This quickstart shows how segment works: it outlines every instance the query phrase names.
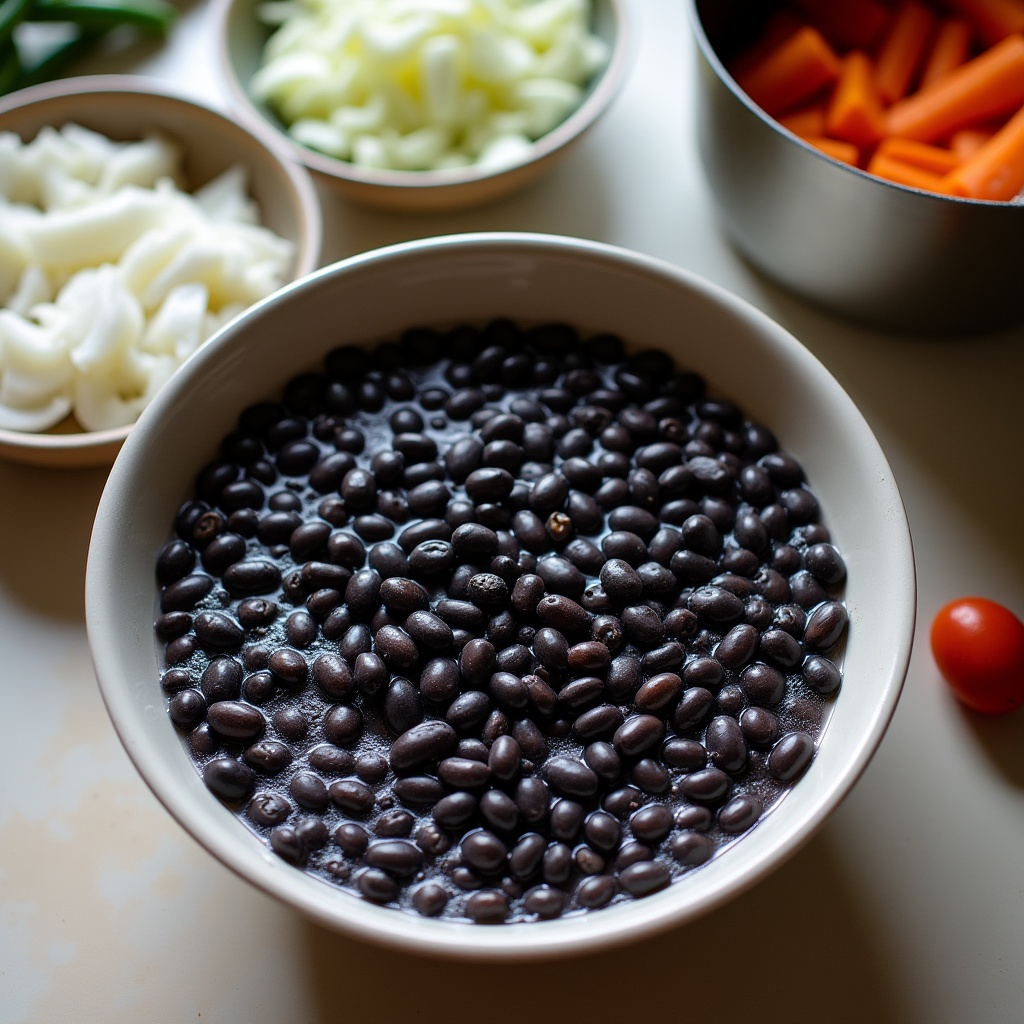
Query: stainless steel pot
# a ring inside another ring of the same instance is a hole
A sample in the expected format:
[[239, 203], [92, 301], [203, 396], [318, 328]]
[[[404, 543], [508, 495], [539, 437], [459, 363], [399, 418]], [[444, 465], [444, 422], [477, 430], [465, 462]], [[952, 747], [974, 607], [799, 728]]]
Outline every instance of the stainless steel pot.
[[903, 330], [943, 332], [979, 331], [1024, 322], [1024, 205], [948, 198], [889, 183], [831, 159], [774, 122], [742, 93], [722, 63], [748, 40], [769, 5], [757, 0], [686, 0], [698, 47], [697, 126], [700, 154], [724, 228], [736, 247], [767, 276], [807, 299], [840, 314], [878, 326]]

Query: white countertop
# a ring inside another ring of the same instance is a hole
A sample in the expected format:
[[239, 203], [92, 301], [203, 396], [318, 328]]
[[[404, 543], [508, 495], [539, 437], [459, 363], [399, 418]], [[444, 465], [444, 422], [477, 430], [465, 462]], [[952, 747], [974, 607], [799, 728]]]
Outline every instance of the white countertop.
[[[764, 281], [734, 254], [717, 227], [693, 146], [691, 107], [693, 47], [679, 0], [631, 0], [638, 48], [629, 84], [604, 122], [544, 181], [500, 204], [460, 215], [408, 218], [359, 210], [325, 195], [328, 260], [407, 238], [478, 229], [536, 230], [604, 240], [665, 258], [737, 292], [779, 320], [825, 363], [860, 406], [889, 458], [907, 505], [919, 571], [918, 641], [895, 720], [866, 774], [819, 834], [769, 879], [716, 913], [651, 941], [585, 959], [524, 967], [451, 965], [381, 951], [323, 930], [237, 879], [196, 845], [162, 809], [130, 765], [107, 718], [92, 674], [84, 627], [82, 590], [90, 527], [105, 475], [102, 471], [47, 471], [0, 463], [0, 683], [4, 697], [0, 784], [0, 1021], [6, 1022], [444, 1022], [705, 1021], [949, 1024], [1024, 1021], [1024, 712], [989, 720], [959, 708], [939, 678], [927, 645], [928, 624], [942, 603], [968, 593], [992, 597], [1024, 615], [1024, 428], [1021, 424], [1024, 330], [957, 339], [911, 338], [862, 329], [818, 313]], [[136, 70], [172, 80], [218, 102], [206, 10], [190, 6], [165, 47], [95, 59], [77, 71]]]

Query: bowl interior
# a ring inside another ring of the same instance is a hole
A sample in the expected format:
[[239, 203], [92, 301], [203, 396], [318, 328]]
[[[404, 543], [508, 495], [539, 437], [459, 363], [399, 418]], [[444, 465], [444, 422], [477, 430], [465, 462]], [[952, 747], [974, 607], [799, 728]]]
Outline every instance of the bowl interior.
[[[247, 168], [249, 192], [259, 205], [262, 223], [297, 246], [293, 279], [309, 273], [319, 265], [322, 232], [319, 202], [308, 175], [273, 148], [275, 141], [269, 132], [262, 138], [227, 117], [145, 79], [128, 76], [101, 76], [61, 81], [34, 88], [0, 102], [0, 132], [13, 131], [29, 142], [44, 127], [76, 123], [117, 140], [134, 140], [156, 130], [181, 144], [188, 188], [197, 188], [238, 163]], [[71, 420], [49, 432], [35, 435], [0, 429], [0, 454], [22, 461], [46, 465], [80, 466], [109, 464], [131, 427], [83, 433]]]
[[215, 0], [214, 13], [222, 71], [230, 94], [241, 114], [274, 127], [295, 157], [319, 175], [342, 185], [349, 196], [365, 203], [397, 209], [433, 210], [452, 209], [487, 201], [528, 182], [537, 174], [531, 168], [564, 148], [597, 119], [615, 95], [623, 77], [628, 55], [627, 34], [621, 0], [594, 0], [594, 31], [610, 45], [611, 54], [608, 65], [590, 81], [580, 106], [563, 122], [535, 143], [526, 162], [497, 169], [470, 167], [441, 171], [406, 171], [364, 168], [323, 154], [294, 142], [274, 112], [250, 95], [248, 84], [259, 67], [262, 49], [271, 31], [256, 18], [260, 0]]
[[[145, 411], [113, 468], [95, 523], [87, 576], [87, 619], [93, 656], [107, 708], [132, 759], [166, 807], [206, 848], [244, 877], [330, 926], [401, 948], [458, 957], [520, 958], [577, 952], [615, 943], [692, 918], [757, 881], [809, 836], [858, 778], [880, 740], [899, 695], [909, 656], [914, 614], [913, 560], [903, 507], [885, 458], [857, 409], [826, 370], [784, 330], [741, 301], [668, 265], [599, 244], [541, 236], [490, 234], [413, 242], [352, 258], [281, 291], [224, 329], [215, 343], [200, 351]], [[660, 346], [776, 432], [783, 445], [802, 462], [848, 565], [846, 599], [853, 621], [845, 654], [845, 680], [813, 764], [798, 785], [740, 842], [661, 894], [580, 918], [491, 928], [419, 919], [368, 904], [289, 867], [269, 853], [204, 787], [164, 713], [152, 620], [156, 597], [152, 566], [178, 506], [189, 495], [195, 475], [246, 404], [275, 394], [290, 375], [314, 365], [334, 345], [389, 339], [408, 326], [484, 322], [499, 315], [525, 322], [566, 321], [586, 332], [617, 331], [633, 346]]]

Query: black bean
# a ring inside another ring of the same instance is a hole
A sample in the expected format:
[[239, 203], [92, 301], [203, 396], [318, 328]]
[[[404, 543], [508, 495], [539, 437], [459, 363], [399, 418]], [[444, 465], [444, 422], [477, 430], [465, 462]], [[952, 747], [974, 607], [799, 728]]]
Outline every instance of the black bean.
[[723, 802], [731, 789], [731, 783], [728, 775], [718, 768], [710, 767], [693, 773], [682, 778], [679, 783], [679, 789], [686, 798], [696, 804], [715, 806]]
[[505, 920], [509, 911], [508, 899], [504, 893], [492, 890], [487, 890], [473, 893], [466, 901], [465, 909], [468, 916], [477, 924], [499, 924]]
[[582, 762], [565, 757], [558, 757], [549, 760], [544, 767], [545, 778], [550, 787], [559, 795], [581, 799], [586, 799], [595, 795], [599, 786], [599, 779], [595, 772]]
[[267, 826], [272, 826], [282, 823], [291, 814], [291, 806], [283, 797], [275, 793], [258, 793], [252, 799], [246, 811], [249, 818], [256, 824]]
[[323, 724], [324, 736], [330, 742], [340, 746], [346, 746], [352, 744], [361, 736], [363, 728], [363, 720], [361, 712], [355, 707], [339, 705], [330, 709], [324, 717]]
[[743, 600], [720, 586], [701, 586], [688, 597], [688, 608], [702, 620], [713, 626], [719, 627], [731, 625], [742, 617], [744, 610]]
[[811, 655], [804, 662], [801, 672], [804, 680], [811, 689], [820, 694], [829, 694], [838, 689], [841, 683], [841, 674], [838, 668], [832, 661], [819, 655]]
[[809, 616], [803, 631], [803, 642], [813, 650], [827, 650], [836, 645], [848, 626], [848, 614], [841, 602], [829, 601], [818, 606]]
[[301, 806], [310, 810], [321, 811], [325, 809], [329, 801], [328, 790], [322, 779], [313, 772], [301, 771], [293, 776], [289, 784], [289, 791], [293, 799]]
[[391, 746], [390, 755], [390, 764], [395, 773], [407, 773], [414, 770], [435, 765], [454, 750], [458, 740], [454, 730], [448, 724], [438, 721], [428, 721], [414, 726], [397, 738]]
[[719, 809], [717, 816], [717, 822], [720, 829], [727, 834], [740, 834], [750, 828], [760, 817], [763, 812], [763, 805], [757, 797], [751, 794], [740, 794], [730, 799], [726, 804]]
[[433, 882], [428, 882], [417, 887], [412, 896], [413, 905], [422, 916], [429, 917], [437, 917], [442, 913], [449, 899], [448, 894], [442, 886]]
[[[213, 579], [205, 574], [193, 574], [182, 577], [166, 586], [162, 591], [160, 604], [162, 612], [185, 611], [192, 611], [199, 602], [209, 593], [213, 586]], [[230, 566], [228, 572], [235, 568]]]
[[383, 839], [370, 844], [363, 855], [363, 863], [373, 868], [378, 868], [399, 879], [409, 879], [421, 869], [423, 862], [423, 855], [414, 843], [403, 839]]
[[463, 860], [473, 869], [484, 875], [491, 875], [501, 871], [505, 867], [508, 857], [508, 850], [504, 843], [494, 834], [484, 829], [479, 829], [470, 832], [461, 840], [460, 848]]
[[670, 871], [667, 865], [659, 861], [645, 861], [627, 866], [619, 875], [619, 883], [624, 890], [636, 898], [640, 898], [665, 888], [669, 883], [671, 879]]
[[429, 597], [425, 589], [418, 583], [411, 579], [399, 577], [392, 577], [382, 581], [379, 592], [380, 599], [387, 608], [406, 613], [429, 609]]
[[359, 815], [366, 814], [374, 805], [376, 801], [373, 790], [363, 782], [353, 779], [347, 779], [332, 783], [328, 790], [330, 800], [341, 810], [350, 814]]
[[492, 704], [489, 697], [483, 692], [470, 690], [462, 694], [450, 705], [446, 714], [446, 722], [461, 734], [466, 735], [479, 731], [486, 721], [492, 709]]
[[656, 747], [665, 739], [665, 724], [658, 718], [649, 714], [639, 714], [628, 717], [615, 733], [613, 737], [613, 745], [620, 756], [635, 757]]
[[212, 728], [222, 737], [230, 739], [250, 741], [262, 733], [266, 725], [266, 721], [259, 710], [241, 701], [223, 700], [210, 704], [207, 713], [207, 720]]
[[377, 609], [380, 605], [380, 591], [382, 584], [381, 576], [373, 569], [363, 569], [354, 573], [345, 588], [344, 594], [346, 602], [354, 615], [361, 618], [369, 618]]
[[414, 808], [430, 808], [436, 805], [444, 796], [446, 791], [442, 783], [436, 777], [425, 775], [417, 775], [399, 778], [392, 787], [394, 795], [403, 803]]
[[632, 768], [629, 774], [630, 780], [645, 793], [654, 795], [664, 793], [669, 789], [670, 779], [668, 772], [658, 761], [653, 758], [648, 757], [640, 759]]
[[730, 629], [715, 648], [714, 655], [717, 661], [725, 668], [731, 670], [736, 670], [741, 668], [749, 662], [757, 649], [760, 636], [758, 632], [754, 627], [744, 623], [735, 626]]
[[784, 734], [774, 745], [768, 758], [768, 770], [772, 777], [779, 781], [787, 784], [792, 782], [803, 773], [813, 756], [815, 748], [813, 738], [805, 732], [795, 731]]
[[676, 861], [683, 867], [694, 867], [706, 862], [712, 857], [713, 847], [711, 840], [697, 832], [688, 830], [674, 835], [669, 843], [669, 850]]
[[629, 821], [630, 828], [635, 838], [648, 845], [656, 845], [666, 838], [672, 830], [674, 822], [671, 809], [664, 804], [650, 804], [634, 812]]
[[[204, 696], [211, 703], [219, 701], [235, 701], [240, 694], [244, 668], [233, 658], [221, 655], [213, 658], [204, 670], [200, 682], [200, 686]], [[176, 689], [183, 689], [179, 685]]]
[[779, 670], [760, 661], [744, 668], [739, 677], [739, 684], [747, 698], [754, 705], [771, 707], [777, 705], [785, 695], [786, 687], [786, 679]]
[[513, 799], [505, 793], [496, 789], [490, 789], [481, 796], [479, 805], [481, 817], [485, 823], [498, 832], [511, 833], [515, 830], [519, 817], [519, 811]]
[[510, 596], [508, 584], [500, 577], [492, 573], [477, 573], [470, 577], [467, 587], [467, 599], [485, 611], [492, 613], [503, 608], [508, 604]]
[[355, 696], [356, 688], [351, 668], [345, 660], [338, 655], [329, 653], [317, 656], [310, 667], [312, 678], [322, 693], [329, 699], [337, 701], [351, 700]]
[[222, 756], [211, 760], [203, 767], [203, 779], [208, 789], [221, 799], [228, 802], [235, 802], [245, 799], [252, 791], [255, 785], [255, 775], [249, 767], [232, 757]]
[[475, 639], [468, 642], [461, 651], [459, 661], [459, 668], [462, 676], [466, 683], [472, 686], [483, 686], [490, 678], [496, 666], [496, 657], [494, 645], [485, 639]]
[[539, 869], [547, 846], [547, 842], [544, 837], [534, 832], [528, 832], [521, 837], [511, 851], [509, 857], [508, 865], [510, 873], [515, 878], [526, 879], [532, 877]]
[[489, 781], [491, 774], [489, 766], [485, 762], [459, 757], [450, 757], [441, 761], [438, 767], [438, 775], [443, 782], [452, 788], [470, 790], [485, 787]]
[[742, 729], [736, 720], [727, 716], [716, 716], [708, 725], [705, 733], [704, 744], [715, 766], [731, 774], [737, 774], [743, 770], [747, 762], [747, 752], [746, 743]]
[[320, 744], [308, 752], [307, 759], [311, 768], [322, 774], [333, 776], [349, 774], [353, 770], [354, 758], [348, 751], [341, 750], [331, 744]]
[[746, 742], [754, 748], [764, 750], [770, 748], [779, 737], [781, 733], [781, 728], [778, 718], [771, 712], [766, 709], [757, 707], [751, 707], [743, 710], [739, 717], [739, 724]]
[[479, 630], [483, 628], [485, 621], [484, 613], [471, 602], [459, 600], [453, 600], [449, 598], [438, 601], [435, 607], [435, 611], [438, 617], [454, 628], [473, 631]]
[[767, 661], [779, 668], [786, 671], [792, 671], [798, 667], [803, 659], [803, 651], [797, 639], [782, 629], [768, 629], [761, 635], [759, 644], [758, 653]]
[[622, 609], [621, 620], [628, 636], [636, 643], [647, 646], [659, 644], [665, 639], [665, 630], [662, 618], [653, 608], [645, 605], [633, 605]]

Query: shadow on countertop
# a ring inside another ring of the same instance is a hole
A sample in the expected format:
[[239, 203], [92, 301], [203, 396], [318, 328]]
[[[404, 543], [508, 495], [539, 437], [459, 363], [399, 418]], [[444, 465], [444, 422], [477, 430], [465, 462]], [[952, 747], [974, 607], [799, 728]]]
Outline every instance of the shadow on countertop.
[[10, 591], [16, 601], [42, 615], [68, 621], [84, 620], [84, 582], [89, 543], [95, 512], [109, 471], [105, 468], [84, 470], [52, 470], [0, 462], [0, 588]]

